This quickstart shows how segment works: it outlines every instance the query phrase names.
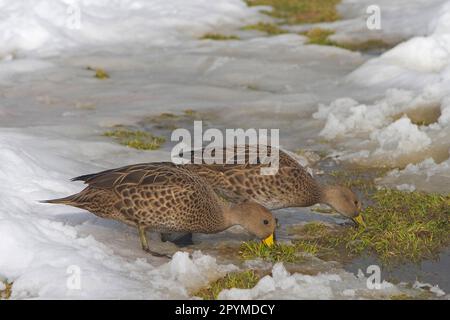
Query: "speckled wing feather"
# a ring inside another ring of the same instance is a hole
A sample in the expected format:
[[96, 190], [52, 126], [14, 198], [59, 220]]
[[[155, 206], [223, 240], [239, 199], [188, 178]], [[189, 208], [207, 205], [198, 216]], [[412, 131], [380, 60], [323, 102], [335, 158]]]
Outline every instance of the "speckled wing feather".
[[[235, 158], [224, 164], [192, 164], [184, 165], [191, 171], [206, 179], [216, 192], [224, 195], [232, 202], [240, 202], [246, 200], [253, 200], [270, 209], [275, 209], [292, 206], [307, 206], [313, 204], [318, 199], [320, 191], [318, 185], [308, 171], [303, 167], [294, 159], [282, 150], [279, 151], [279, 167], [278, 172], [274, 175], [262, 175], [260, 169], [269, 166], [259, 161], [255, 164], [249, 163], [250, 155], [257, 153], [258, 149], [251, 148], [247, 145], [240, 148], [234, 148], [235, 154]], [[232, 161], [237, 159], [239, 152], [245, 155], [246, 162], [242, 164], [238, 164]], [[192, 160], [197, 155], [193, 150], [191, 153]], [[223, 149], [224, 161], [227, 150]], [[269, 156], [272, 148], [267, 147]]]
[[[231, 164], [237, 167], [246, 168], [250, 166], [260, 168], [270, 166], [264, 159], [260, 157], [263, 153], [260, 154], [260, 146], [242, 145], [239, 146], [229, 146], [222, 149], [222, 159], [221, 163], [212, 163], [215, 156], [215, 152], [214, 148], [206, 148], [198, 150], [192, 150], [185, 153], [179, 156], [189, 160], [191, 164], [201, 164], [213, 167], [215, 171], [226, 170]], [[266, 153], [263, 155], [272, 156], [272, 150], [278, 149], [279, 157], [279, 167], [297, 167], [301, 165], [298, 162], [281, 149], [269, 146], [261, 146], [261, 148], [266, 148]], [[211, 158], [207, 156], [211, 154]]]
[[223, 225], [223, 218], [220, 214], [221, 208], [216, 195], [209, 185], [201, 178], [184, 168], [168, 163], [147, 163], [133, 165], [79, 177], [75, 180], [83, 180], [89, 186], [81, 192], [71, 197], [70, 204], [90, 211], [100, 216], [118, 219], [129, 224], [150, 227], [155, 231], [168, 232], [217, 232], [217, 228]]

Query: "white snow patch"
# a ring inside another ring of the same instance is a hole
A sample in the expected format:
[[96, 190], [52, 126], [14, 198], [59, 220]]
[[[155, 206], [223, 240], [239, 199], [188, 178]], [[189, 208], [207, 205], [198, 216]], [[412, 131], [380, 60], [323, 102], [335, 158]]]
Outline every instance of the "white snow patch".
[[349, 133], [354, 134], [362, 132], [370, 132], [389, 123], [389, 116], [400, 112], [410, 104], [413, 99], [413, 92], [406, 90], [391, 89], [387, 91], [385, 97], [372, 105], [360, 104], [352, 98], [338, 98], [329, 105], [320, 104], [317, 112], [313, 114], [313, 118], [318, 119], [325, 119], [326, 123], [320, 135], [328, 139], [333, 139], [339, 136], [344, 136]]
[[[82, 155], [79, 148], [86, 154], [104, 156], [112, 148], [99, 148], [99, 142], [78, 142], [78, 149], [56, 151], [58, 146], [68, 141], [52, 138], [45, 141], [36, 137], [16, 133], [10, 130], [2, 130], [0, 137], [0, 194], [0, 233], [2, 237], [0, 244], [0, 278], [14, 283], [11, 297], [15, 299], [28, 298], [133, 298], [139, 299], [188, 298], [191, 290], [206, 285], [208, 282], [238, 268], [232, 265], [219, 265], [213, 257], [196, 252], [190, 258], [187, 252], [176, 252], [170, 262], [162, 264], [164, 260], [152, 257], [140, 252], [137, 235], [133, 234], [129, 239], [132, 248], [138, 251], [138, 256], [122, 256], [117, 254], [117, 249], [114, 245], [114, 225], [104, 231], [98, 222], [92, 226], [98, 230], [90, 235], [84, 235], [83, 228], [88, 226], [88, 221], [80, 210], [61, 206], [40, 205], [37, 200], [52, 198], [58, 195], [68, 195], [81, 189], [68, 181], [67, 175], [82, 167], [88, 170], [86, 165], [73, 160]], [[70, 269], [74, 265], [80, 272], [80, 289], [73, 289], [67, 285], [71, 278]], [[110, 145], [114, 148], [122, 148]]]
[[392, 170], [384, 177], [378, 180], [379, 183], [387, 185], [392, 185], [402, 189], [414, 191], [414, 190], [418, 190], [443, 193], [448, 192], [448, 187], [450, 183], [450, 160], [443, 161], [440, 163], [436, 163], [433, 158], [428, 158], [417, 164], [408, 164], [403, 170], [397, 169]]
[[438, 8], [432, 20], [428, 22], [429, 28], [428, 35], [415, 37], [398, 45], [377, 58], [372, 59], [360, 67], [348, 76], [349, 80], [364, 86], [379, 85], [386, 87], [403, 85], [412, 88], [421, 88], [427, 84], [439, 81], [439, 73], [445, 70], [450, 61], [450, 25], [449, 21], [450, 13], [450, 2], [447, 1]]
[[370, 139], [378, 141], [379, 147], [375, 150], [374, 154], [389, 154], [393, 156], [415, 152], [422, 150], [431, 144], [431, 140], [426, 133], [420, 131], [417, 125], [413, 124], [409, 118], [404, 117], [394, 122], [385, 128], [376, 131], [371, 134]]
[[40, 54], [56, 54], [62, 50], [75, 49], [84, 46], [90, 47], [119, 44], [123, 46], [127, 44], [154, 45], [171, 45], [197, 37], [218, 27], [226, 27], [254, 22], [257, 14], [255, 9], [247, 7], [243, 1], [237, 0], [192, 0], [188, 1], [180, 0], [158, 0], [142, 1], [116, 0], [113, 5], [109, 1], [99, 0], [84, 1], [76, 0], [20, 0], [14, 1], [0, 0], [0, 41], [2, 45], [0, 56], [9, 54], [13, 52], [32, 52]]
[[338, 274], [323, 273], [313, 276], [296, 273], [291, 274], [287, 271], [282, 263], [278, 263], [273, 266], [272, 275], [263, 277], [253, 289], [226, 289], [221, 292], [218, 297], [220, 299], [341, 299], [386, 297], [401, 292], [397, 287], [385, 281], [381, 285], [381, 289], [377, 290], [368, 289], [367, 284], [367, 280], [364, 276], [358, 277], [348, 272], [342, 271]]

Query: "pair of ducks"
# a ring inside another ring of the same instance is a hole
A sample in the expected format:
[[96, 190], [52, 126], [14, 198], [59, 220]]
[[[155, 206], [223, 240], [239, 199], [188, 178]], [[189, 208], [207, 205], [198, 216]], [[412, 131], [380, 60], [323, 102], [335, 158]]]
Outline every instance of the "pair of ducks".
[[[279, 150], [279, 171], [273, 175], [260, 175], [260, 169], [268, 166], [259, 161], [255, 164], [249, 164], [250, 154], [259, 150], [246, 146], [239, 150], [245, 154], [246, 163], [237, 165], [236, 156], [232, 164], [206, 164], [202, 158], [203, 163], [178, 165], [168, 162], [137, 164], [76, 177], [72, 181], [84, 181], [88, 186], [79, 193], [63, 198], [43, 201], [48, 203], [69, 205], [87, 210], [102, 218], [115, 219], [137, 228], [143, 250], [157, 256], [163, 256], [150, 250], [146, 235], [147, 230], [163, 233], [178, 232], [201, 233], [217, 233], [235, 225], [239, 225], [271, 247], [273, 243], [273, 236], [277, 222], [269, 210], [287, 207], [305, 207], [320, 203], [327, 204], [343, 215], [352, 219], [359, 224], [363, 223], [360, 213], [360, 204], [355, 194], [348, 188], [339, 186], [321, 185], [294, 159], [283, 151]], [[271, 153], [271, 147], [267, 146], [267, 153]], [[191, 160], [195, 158], [195, 153], [191, 152]], [[240, 152], [235, 147], [234, 152]], [[227, 150], [222, 153], [225, 157]]]

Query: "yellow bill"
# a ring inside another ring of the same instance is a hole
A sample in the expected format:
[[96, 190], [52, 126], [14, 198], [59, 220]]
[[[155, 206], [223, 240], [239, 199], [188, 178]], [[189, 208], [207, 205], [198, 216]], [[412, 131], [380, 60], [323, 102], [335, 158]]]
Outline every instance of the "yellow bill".
[[272, 233], [270, 236], [262, 240], [262, 242], [266, 245], [270, 247], [274, 245], [274, 236]]
[[354, 221], [360, 226], [366, 227], [366, 225], [363, 219], [361, 214], [359, 214], [359, 215], [353, 218], [353, 222]]

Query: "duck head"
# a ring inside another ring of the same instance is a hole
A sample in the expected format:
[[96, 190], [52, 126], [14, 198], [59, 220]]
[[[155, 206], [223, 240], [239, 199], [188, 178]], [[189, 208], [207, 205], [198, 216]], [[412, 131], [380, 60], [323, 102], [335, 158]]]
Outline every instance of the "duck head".
[[365, 226], [364, 222], [361, 215], [361, 203], [356, 195], [353, 191], [346, 187], [340, 186], [325, 186], [322, 191], [321, 200], [320, 202], [328, 205], [344, 216], [349, 218], [353, 220], [356, 224]]
[[274, 242], [274, 234], [277, 223], [271, 212], [261, 205], [254, 202], [244, 202], [230, 206], [225, 212], [225, 217], [229, 225], [240, 225], [250, 233], [262, 240], [266, 245], [271, 246]]

